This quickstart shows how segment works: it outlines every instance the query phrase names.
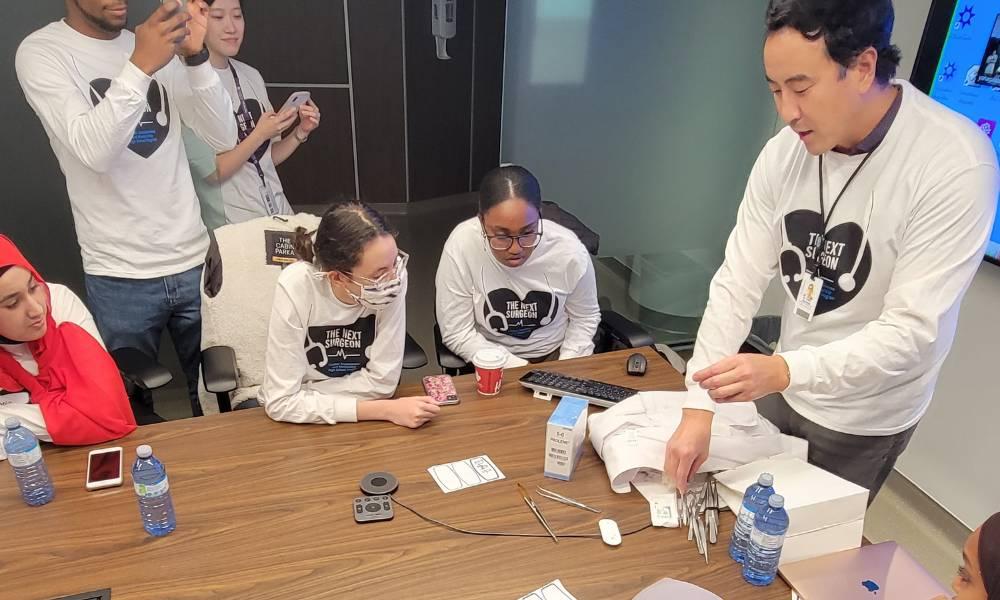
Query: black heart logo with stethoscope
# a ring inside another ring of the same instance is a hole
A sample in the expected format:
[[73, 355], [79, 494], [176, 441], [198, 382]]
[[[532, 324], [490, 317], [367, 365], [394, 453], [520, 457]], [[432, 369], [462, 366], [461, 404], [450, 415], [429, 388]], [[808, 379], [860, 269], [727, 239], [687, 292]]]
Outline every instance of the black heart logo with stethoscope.
[[557, 314], [559, 307], [559, 299], [549, 292], [533, 291], [526, 294], [523, 299], [515, 292], [506, 288], [494, 289], [486, 294], [483, 309], [486, 322], [494, 332], [523, 340], [529, 338], [534, 331], [551, 323]]
[[782, 224], [783, 239], [779, 257], [779, 268], [783, 285], [793, 302], [797, 297], [807, 270], [811, 269], [817, 260], [821, 260], [821, 274], [825, 281], [814, 315], [819, 315], [838, 309], [849, 302], [860, 293], [868, 279], [872, 265], [872, 253], [868, 238], [871, 215], [870, 208], [865, 229], [853, 222], [845, 222], [832, 227], [823, 240], [823, 218], [818, 212], [805, 209], [796, 210], [785, 215]]
[[376, 334], [376, 316], [372, 314], [347, 325], [321, 326], [309, 326], [305, 342], [306, 358], [311, 367], [330, 378], [342, 377], [358, 371], [366, 367], [370, 358], [370, 348], [374, 342]]
[[[169, 100], [164, 88], [154, 78], [148, 87], [146, 109], [134, 131], [132, 139], [128, 147], [131, 151], [144, 158], [148, 158], [158, 150], [169, 134], [171, 117]], [[100, 78], [90, 81], [90, 100], [95, 107], [101, 102], [110, 86], [112, 80], [105, 78]]]

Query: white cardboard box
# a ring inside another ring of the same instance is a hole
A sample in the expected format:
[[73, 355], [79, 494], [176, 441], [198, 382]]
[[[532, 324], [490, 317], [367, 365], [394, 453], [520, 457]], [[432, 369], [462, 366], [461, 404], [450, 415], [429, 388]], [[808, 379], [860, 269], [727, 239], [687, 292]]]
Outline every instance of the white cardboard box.
[[824, 529], [785, 538], [779, 564], [785, 564], [845, 550], [861, 547], [864, 525], [864, 519], [853, 522], [837, 525]]
[[720, 494], [730, 507], [736, 507], [734, 512], [738, 512], [744, 491], [765, 471], [774, 475], [775, 492], [785, 497], [785, 508], [789, 515], [789, 527], [780, 562], [785, 563], [853, 548], [860, 547], [869, 491], [797, 458], [773, 458], [756, 462], [716, 475]]
[[579, 398], [563, 397], [550, 417], [547, 424], [544, 469], [544, 476], [564, 480], [570, 479], [580, 456], [586, 436], [588, 402]]

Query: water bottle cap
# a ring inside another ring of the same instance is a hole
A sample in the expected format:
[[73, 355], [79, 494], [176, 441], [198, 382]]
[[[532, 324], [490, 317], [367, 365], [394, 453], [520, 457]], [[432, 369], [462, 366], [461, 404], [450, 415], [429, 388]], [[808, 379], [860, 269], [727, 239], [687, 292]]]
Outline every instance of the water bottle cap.
[[783, 496], [779, 494], [773, 494], [769, 497], [768, 502], [769, 506], [773, 509], [780, 509], [784, 507], [785, 500]]
[[773, 474], [767, 473], [762, 473], [759, 477], [758, 484], [764, 487], [772, 487], [774, 482]]
[[21, 423], [19, 419], [15, 417], [6, 417], [4, 424], [6, 429], [9, 430], [15, 429], [21, 426]]
[[149, 458], [152, 454], [152, 450], [151, 446], [147, 445], [141, 445], [136, 449], [136, 453], [138, 457], [144, 459]]

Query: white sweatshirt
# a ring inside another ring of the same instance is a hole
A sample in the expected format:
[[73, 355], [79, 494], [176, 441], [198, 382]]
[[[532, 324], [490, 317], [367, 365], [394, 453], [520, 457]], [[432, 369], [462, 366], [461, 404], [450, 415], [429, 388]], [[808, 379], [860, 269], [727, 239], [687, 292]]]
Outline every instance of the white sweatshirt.
[[189, 68], [176, 58], [150, 78], [129, 61], [135, 45], [134, 33], [123, 30], [115, 40], [96, 40], [74, 30], [61, 20], [30, 34], [19, 46], [15, 61], [18, 78], [29, 104], [40, 118], [64, 174], [85, 269], [87, 274], [128, 278], [153, 278], [179, 273], [202, 263], [208, 242], [182, 141], [181, 124], [185, 123], [219, 152], [233, 148], [237, 137], [229, 98], [209, 63]]
[[315, 278], [316, 269], [313, 265], [299, 261], [285, 268], [278, 279], [270, 320], [265, 361], [265, 376], [258, 399], [273, 420], [301, 423], [357, 422], [357, 401], [391, 398], [399, 381], [405, 344], [405, 273], [402, 293], [394, 302], [379, 312], [374, 312], [357, 305], [346, 305], [334, 296], [328, 278]]
[[565, 359], [591, 355], [594, 349], [594, 338], [601, 318], [593, 266], [588, 252], [573, 232], [549, 220], [543, 220], [541, 241], [525, 263], [515, 268], [507, 267], [495, 259], [484, 237], [480, 219], [472, 218], [461, 223], [454, 229], [445, 245], [436, 276], [436, 313], [444, 344], [468, 362], [481, 348], [499, 348], [508, 355], [526, 359], [544, 357], [559, 348], [559, 359]]
[[[67, 322], [75, 323], [89, 333], [103, 346], [103, 341], [89, 312], [81, 300], [68, 288], [59, 284], [48, 284], [53, 319], [57, 325]], [[0, 395], [0, 422], [9, 417], [17, 417], [25, 427], [43, 441], [51, 441], [41, 409], [37, 404], [30, 404], [30, 395], [26, 392], [22, 391]], [[8, 352], [29, 374], [38, 375], [38, 366], [27, 344], [2, 344], [0, 350]], [[5, 459], [5, 454], [0, 443], [0, 459]]]
[[[232, 177], [222, 183], [222, 189], [227, 222], [237, 223], [268, 215], [260, 191], [261, 181], [257, 170], [251, 162], [247, 161]], [[255, 123], [259, 121], [262, 113], [274, 110], [267, 96], [267, 89], [263, 78], [255, 68], [234, 59], [229, 60], [237, 72], [248, 109]], [[293, 213], [285, 195], [272, 158], [271, 150], [274, 143], [281, 140], [279, 136], [262, 145], [255, 153], [264, 176], [274, 196], [276, 214], [288, 215]], [[215, 69], [232, 100], [233, 120], [240, 109], [236, 83], [230, 67]]]
[[[992, 224], [998, 192], [997, 158], [988, 139], [972, 122], [925, 96], [906, 81], [896, 81], [903, 94], [899, 111], [886, 136], [847, 190], [829, 221], [823, 292], [811, 323], [793, 312], [804, 262], [812, 264], [816, 235], [822, 233], [818, 191], [818, 157], [809, 155], [793, 130], [786, 128], [767, 143], [752, 170], [735, 227], [729, 239], [724, 262], [711, 283], [709, 299], [688, 373], [692, 374], [737, 351], [747, 335], [765, 289], [778, 270], [786, 293], [778, 351], [788, 364], [791, 384], [783, 393], [790, 406], [808, 420], [846, 434], [880, 436], [902, 432], [918, 422], [931, 401], [937, 377], [954, 338], [961, 299], [980, 263]], [[863, 157], [829, 152], [824, 155], [826, 213]], [[714, 402], [689, 377], [687, 407], [714, 410]], [[845, 274], [853, 274], [854, 288], [840, 286]]]

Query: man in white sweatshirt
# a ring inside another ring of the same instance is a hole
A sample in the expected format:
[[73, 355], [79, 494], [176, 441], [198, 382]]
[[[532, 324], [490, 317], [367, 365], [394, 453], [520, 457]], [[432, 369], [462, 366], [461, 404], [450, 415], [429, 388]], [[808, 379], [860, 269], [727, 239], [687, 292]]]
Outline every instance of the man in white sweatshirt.
[[[709, 299], [688, 373], [688, 394], [682, 422], [668, 444], [665, 470], [682, 489], [707, 457], [715, 403], [763, 400], [757, 407], [785, 433], [808, 439], [810, 462], [869, 489], [873, 500], [930, 403], [938, 374], [953, 341], [961, 299], [981, 261], [994, 216], [998, 187], [997, 159], [988, 139], [968, 120], [933, 101], [905, 81], [892, 80], [900, 55], [890, 42], [893, 20], [892, 0], [770, 0], [763, 64], [778, 112], [788, 126], [767, 143], [752, 170], [723, 264], [712, 281]], [[786, 292], [779, 347], [773, 356], [738, 354], [767, 285], [777, 273]], [[756, 419], [752, 403], [747, 405], [746, 420]]]
[[236, 129], [231, 110], [231, 100], [209, 62], [204, 45], [206, 5], [198, 0], [181, 5], [175, 0], [168, 0], [132, 33], [125, 29], [128, 0], [66, 0], [66, 17], [29, 35], [20, 45], [15, 62], [18, 79], [28, 101], [40, 119], [65, 176], [83, 261], [88, 302], [108, 349], [134, 347], [155, 358], [163, 329], [168, 327], [187, 377], [193, 412], [198, 415], [197, 384], [201, 324], [199, 282], [208, 243], [181, 138], [183, 122], [220, 153], [236, 144]]

